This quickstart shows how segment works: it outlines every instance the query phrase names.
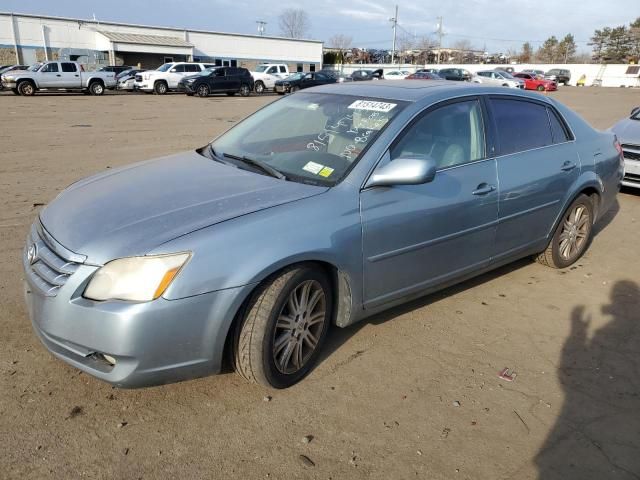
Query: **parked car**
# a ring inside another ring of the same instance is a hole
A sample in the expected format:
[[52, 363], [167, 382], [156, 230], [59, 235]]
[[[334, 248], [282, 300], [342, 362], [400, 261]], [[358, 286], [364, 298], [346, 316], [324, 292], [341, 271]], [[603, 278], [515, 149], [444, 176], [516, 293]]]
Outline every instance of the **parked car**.
[[84, 72], [80, 63], [63, 61], [61, 62], [53, 61], [42, 63], [36, 63], [27, 70], [17, 70], [2, 75], [2, 85], [24, 96], [31, 96], [42, 90], [53, 91], [57, 90], [74, 91], [81, 91], [95, 95], [102, 95], [107, 88], [115, 88], [116, 82], [114, 72]]
[[459, 68], [445, 68], [438, 71], [438, 75], [444, 79], [448, 80], [459, 81], [471, 81], [473, 75], [467, 70]]
[[434, 73], [423, 71], [419, 71], [406, 77], [406, 79], [417, 80], [442, 80], [442, 77]]
[[134, 67], [128, 66], [118, 66], [112, 65], [110, 66], [105, 66], [101, 67], [96, 71], [105, 72], [113, 72], [116, 76], [125, 71], [130, 70]]
[[[25, 65], [5, 65], [1, 67], [0, 68], [0, 90], [3, 90], [4, 88], [2, 84], [2, 76], [3, 74], [18, 70], [25, 70], [29, 68], [29, 66]], [[16, 90], [14, 93], [18, 93]]]
[[117, 82], [116, 89], [121, 90], [129, 91], [133, 91], [135, 87], [135, 76], [145, 71], [145, 70], [133, 68], [132, 69], [126, 70], [116, 75], [116, 80]]
[[623, 153], [625, 169], [622, 184], [627, 187], [640, 188], [640, 106], [633, 108], [629, 116], [616, 123], [611, 129], [616, 135], [621, 144], [621, 148]]
[[362, 70], [357, 70], [352, 72], [350, 76], [352, 81], [363, 81], [378, 80], [383, 77], [383, 69], [372, 70], [368, 70], [364, 69]]
[[125, 388], [176, 381], [219, 372], [225, 352], [246, 379], [277, 388], [289, 387], [307, 375], [317, 360], [331, 324], [343, 328], [373, 314], [532, 254], [546, 265], [564, 269], [578, 260], [588, 247], [594, 224], [614, 202], [622, 177], [622, 160], [613, 133], [596, 131], [571, 110], [554, 100], [518, 90], [502, 91], [480, 85], [441, 84], [409, 88], [402, 82], [367, 82], [319, 86], [273, 101], [202, 148], [111, 170], [72, 184], [40, 211], [26, 243], [23, 256], [28, 310], [36, 335], [55, 356], [100, 379]]
[[280, 79], [284, 79], [290, 75], [288, 65], [284, 63], [279, 64], [277, 63], [265, 63], [257, 66], [251, 73], [254, 79], [255, 89], [256, 93], [260, 94], [267, 90], [273, 90], [275, 87], [275, 82]]
[[557, 84], [561, 84], [568, 85], [571, 78], [571, 72], [567, 69], [562, 69], [556, 68], [550, 70], [543, 75], [545, 79], [554, 81]]
[[183, 77], [193, 75], [209, 68], [215, 67], [215, 64], [203, 63], [175, 62], [166, 63], [156, 69], [136, 74], [134, 85], [134, 89], [150, 93], [161, 95], [173, 90], [177, 90], [179, 84]]
[[557, 91], [557, 86], [555, 82], [542, 78], [534, 74], [522, 72], [514, 73], [514, 77], [524, 80], [525, 84], [524, 88], [528, 90], [547, 91]]
[[535, 76], [539, 76], [544, 77], [545, 72], [543, 71], [545, 70], [535, 69], [525, 69], [520, 72], [525, 73], [531, 74]]
[[392, 70], [384, 73], [384, 77], [382, 77], [386, 80], [402, 80], [409, 76], [411, 72], [404, 70]]
[[275, 81], [275, 92], [281, 95], [303, 89], [315, 86], [328, 84], [337, 83], [337, 79], [322, 72], [312, 72], [306, 73], [300, 72], [292, 75], [282, 80]]
[[511, 66], [496, 66], [494, 70], [497, 70], [506, 72], [510, 74], [512, 74], [515, 72], [515, 68]]
[[440, 69], [434, 68], [422, 68], [424, 69], [420, 69], [416, 70], [416, 73], [422, 73], [424, 72], [429, 73], [438, 74], [439, 70]]
[[200, 97], [206, 97], [213, 93], [225, 93], [228, 95], [234, 95], [238, 93], [243, 96], [249, 96], [254, 89], [254, 81], [252, 75], [246, 68], [236, 67], [214, 67], [204, 70], [196, 75], [184, 77], [178, 85], [178, 90], [184, 92], [188, 95], [192, 95], [196, 94]]
[[479, 78], [480, 82], [487, 85], [504, 86], [502, 87], [525, 89], [525, 84], [523, 79], [515, 78], [505, 71], [493, 70], [476, 71], [476, 74]]

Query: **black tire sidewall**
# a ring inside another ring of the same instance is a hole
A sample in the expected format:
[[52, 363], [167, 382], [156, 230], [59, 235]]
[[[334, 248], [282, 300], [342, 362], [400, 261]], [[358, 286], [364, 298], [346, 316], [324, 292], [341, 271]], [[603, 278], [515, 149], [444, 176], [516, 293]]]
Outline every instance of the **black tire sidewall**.
[[[210, 92], [209, 87], [206, 85], [202, 84], [197, 87], [197, 93], [199, 97], [203, 98], [209, 96]], [[204, 94], [201, 92], [205, 92]]]
[[240, 89], [240, 95], [244, 97], [248, 97], [250, 94], [251, 90], [249, 86], [250, 85], [243, 84]]
[[259, 81], [255, 83], [254, 89], [257, 94], [261, 94], [264, 93], [265, 87], [263, 82]]
[[[271, 312], [265, 329], [266, 337], [263, 342], [262, 360], [267, 381], [275, 388], [286, 388], [293, 385], [303, 379], [313, 368], [321, 351], [331, 323], [333, 314], [333, 296], [330, 283], [326, 275], [317, 269], [303, 267], [287, 281], [279, 293]], [[282, 374], [276, 366], [273, 357], [274, 330], [277, 319], [288, 298], [291, 291], [303, 282], [308, 280], [314, 280], [320, 283], [325, 293], [327, 317], [324, 323], [323, 329], [314, 352], [302, 369], [292, 374]]]
[[[552, 255], [554, 264], [559, 268], [567, 268], [578, 260], [588, 248], [591, 242], [593, 226], [593, 204], [590, 198], [583, 194], [578, 197], [563, 213], [555, 232], [552, 241]], [[563, 224], [568, 213], [573, 211], [573, 209], [580, 204], [584, 204], [589, 213], [590, 220], [588, 224], [588, 232], [586, 241], [585, 241], [581, 250], [575, 258], [568, 260], [561, 257], [559, 250], [559, 238], [563, 230]]]
[[[30, 96], [34, 95], [35, 91], [35, 88], [31, 82], [27, 81], [20, 84], [19, 83], [18, 90], [21, 96]], [[23, 90], [26, 86], [31, 86], [34, 90], [30, 93], [25, 93]]]
[[168, 89], [168, 88], [165, 82], [160, 81], [162, 82], [157, 82], [154, 86], [154, 92], [157, 94], [161, 95], [166, 93]]

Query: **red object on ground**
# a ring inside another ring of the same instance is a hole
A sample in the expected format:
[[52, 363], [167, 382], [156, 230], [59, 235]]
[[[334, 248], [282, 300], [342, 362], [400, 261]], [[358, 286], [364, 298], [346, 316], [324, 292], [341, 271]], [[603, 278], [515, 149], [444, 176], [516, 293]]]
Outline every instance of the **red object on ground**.
[[557, 86], [556, 82], [542, 78], [537, 77], [534, 75], [527, 73], [514, 73], [513, 76], [517, 78], [523, 79], [525, 82], [525, 89], [529, 90], [548, 91], [557, 91]]
[[511, 382], [514, 381], [517, 375], [516, 373], [512, 371], [510, 372], [509, 368], [504, 368], [503, 370], [499, 372], [498, 377], [499, 378], [503, 379], [503, 380]]

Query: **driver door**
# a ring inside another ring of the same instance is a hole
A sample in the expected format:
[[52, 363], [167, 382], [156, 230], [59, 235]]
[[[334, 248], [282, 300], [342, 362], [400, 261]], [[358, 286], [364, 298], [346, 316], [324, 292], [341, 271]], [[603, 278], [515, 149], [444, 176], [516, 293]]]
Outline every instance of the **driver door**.
[[57, 62], [49, 62], [42, 67], [38, 73], [39, 74], [37, 78], [39, 86], [42, 88], [56, 88], [60, 85], [62, 76]]
[[363, 235], [364, 307], [370, 308], [426, 290], [483, 268], [489, 264], [495, 239], [498, 214], [498, 187], [495, 158], [488, 158], [484, 120], [486, 116], [480, 99], [471, 97], [461, 101], [449, 102], [432, 107], [410, 124], [389, 150], [386, 157], [377, 168], [398, 158], [428, 156], [436, 162], [438, 169], [433, 181], [425, 184], [364, 188], [361, 194], [361, 216]]

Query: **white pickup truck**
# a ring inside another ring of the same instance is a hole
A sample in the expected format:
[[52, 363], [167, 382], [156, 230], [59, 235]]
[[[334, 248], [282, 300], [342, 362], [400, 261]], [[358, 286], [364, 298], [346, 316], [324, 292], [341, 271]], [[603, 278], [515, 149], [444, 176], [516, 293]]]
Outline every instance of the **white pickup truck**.
[[288, 67], [286, 64], [267, 63], [258, 65], [254, 71], [250, 72], [254, 80], [254, 89], [256, 93], [261, 94], [267, 89], [274, 89], [276, 81], [287, 77], [290, 75]]
[[82, 67], [78, 62], [58, 61], [53, 61], [42, 63], [37, 63], [25, 70], [16, 70], [2, 76], [2, 84], [4, 88], [10, 89], [16, 94], [31, 96], [41, 90], [74, 90], [81, 91], [95, 95], [102, 95], [107, 88], [111, 89], [116, 86], [115, 74], [111, 72], [84, 72]]

